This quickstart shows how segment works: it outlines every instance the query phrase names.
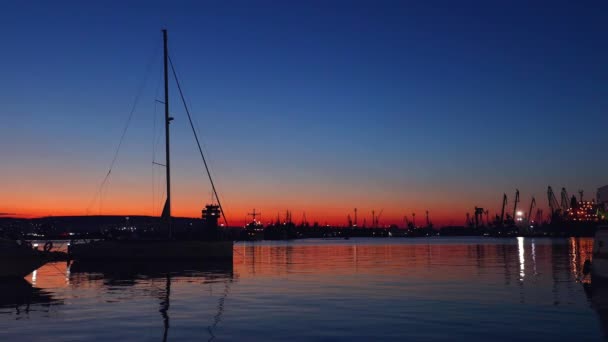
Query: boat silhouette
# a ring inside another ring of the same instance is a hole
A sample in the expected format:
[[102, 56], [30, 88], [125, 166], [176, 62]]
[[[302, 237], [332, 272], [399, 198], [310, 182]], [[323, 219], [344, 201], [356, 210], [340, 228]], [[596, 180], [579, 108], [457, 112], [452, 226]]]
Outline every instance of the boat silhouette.
[[[124, 260], [153, 262], [160, 261], [184, 261], [188, 260], [211, 261], [226, 260], [231, 261], [233, 257], [233, 241], [222, 240], [222, 235], [218, 228], [218, 219], [220, 214], [226, 219], [206, 162], [188, 110], [184, 100], [176, 73], [168, 54], [168, 44], [167, 31], [163, 29], [164, 63], [165, 146], [166, 158], [164, 166], [166, 170], [166, 191], [167, 197], [161, 217], [161, 223], [166, 229], [167, 234], [163, 236], [136, 237], [132, 236], [109, 236], [102, 240], [79, 243], [72, 243], [68, 251], [72, 259], [77, 260], [106, 261], [124, 261]], [[173, 233], [171, 210], [170, 130], [169, 125], [173, 119], [169, 114], [169, 88], [168, 84], [169, 66], [170, 64], [195, 137], [216, 199], [218, 204], [209, 204], [203, 212], [203, 226], [204, 232], [192, 238], [192, 234], [185, 236]]]
[[28, 242], [20, 240], [4, 239], [0, 239], [0, 278], [22, 278], [43, 265], [50, 260], [51, 255], [45, 251], [40, 251], [35, 248]]

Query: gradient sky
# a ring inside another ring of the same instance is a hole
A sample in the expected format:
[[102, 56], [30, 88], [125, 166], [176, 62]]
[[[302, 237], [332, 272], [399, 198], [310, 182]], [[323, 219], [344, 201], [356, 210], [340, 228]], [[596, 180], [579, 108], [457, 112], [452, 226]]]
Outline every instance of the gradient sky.
[[[252, 207], [262, 211], [264, 222], [289, 208], [298, 222], [305, 210], [308, 220], [343, 224], [354, 207], [371, 222], [371, 210], [384, 210], [381, 223], [401, 223], [403, 215], [416, 212], [421, 219], [427, 208], [436, 224], [461, 224], [475, 205], [498, 211], [504, 191], [512, 198], [516, 187], [520, 189], [524, 209], [534, 194], [542, 207], [546, 207], [546, 186], [567, 187], [571, 194], [583, 188], [588, 197], [608, 182], [605, 135], [608, 103], [608, 3], [604, 1], [362, 1], [179, 1], [61, 2], [7, 1], [0, 3], [0, 24], [3, 34], [0, 62], [0, 180], [0, 212], [26, 216], [81, 214], [159, 214], [162, 201], [162, 168], [152, 166], [152, 159], [163, 163], [161, 126], [162, 106], [153, 101], [161, 98], [161, 27], [169, 28], [170, 51], [201, 134], [230, 223], [241, 224]], [[183, 109], [173, 86], [171, 99], [174, 122], [172, 126], [174, 215], [195, 217], [210, 198], [210, 189]], [[102, 196], [95, 195], [107, 171], [138, 90], [143, 89], [116, 163]]]

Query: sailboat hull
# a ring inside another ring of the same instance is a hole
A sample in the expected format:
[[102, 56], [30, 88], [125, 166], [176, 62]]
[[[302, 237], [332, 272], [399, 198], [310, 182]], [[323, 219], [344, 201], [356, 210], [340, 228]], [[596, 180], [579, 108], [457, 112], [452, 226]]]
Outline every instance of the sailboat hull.
[[46, 263], [47, 259], [46, 255], [43, 253], [26, 246], [20, 245], [14, 240], [0, 239], [0, 278], [22, 278], [40, 267]]
[[29, 257], [23, 257], [18, 259], [12, 258], [8, 259], [4, 258], [0, 259], [0, 278], [22, 278], [26, 276], [46, 263], [46, 261], [44, 258], [36, 256]]
[[71, 245], [69, 252], [71, 258], [75, 260], [107, 261], [114, 260], [143, 261], [153, 260], [172, 261], [224, 261], [233, 259], [233, 241], [201, 241], [163, 240], [103, 240], [88, 243]]

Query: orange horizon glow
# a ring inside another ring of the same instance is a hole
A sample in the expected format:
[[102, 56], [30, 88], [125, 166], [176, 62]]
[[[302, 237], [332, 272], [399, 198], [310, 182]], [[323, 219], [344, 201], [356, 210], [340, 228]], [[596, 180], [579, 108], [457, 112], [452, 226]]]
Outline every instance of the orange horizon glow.
[[[379, 216], [379, 226], [405, 226], [405, 218], [425, 227], [427, 209], [434, 227], [465, 226], [467, 218], [474, 219], [475, 206], [489, 210], [489, 222], [501, 213], [503, 192], [509, 197], [504, 217], [518, 211], [535, 218], [537, 208], [549, 219], [547, 188], [550, 184], [559, 199], [562, 187], [576, 195], [580, 188], [590, 200], [605, 183], [608, 163], [603, 157], [606, 100], [601, 79], [608, 50], [600, 43], [606, 34], [603, 13], [571, 2], [540, 18], [534, 6], [478, 6], [479, 15], [470, 16], [470, 7], [451, 5], [453, 12], [471, 20], [470, 25], [461, 25], [434, 6], [406, 6], [397, 2], [377, 5], [371, 13], [369, 4], [325, 5], [285, 2], [271, 11], [251, 1], [239, 6], [248, 20], [239, 20], [231, 6], [192, 2], [173, 12], [154, 5], [144, 11], [131, 8], [110, 12], [118, 23], [109, 25], [94, 14], [106, 6], [83, 1], [64, 10], [49, 2], [34, 12], [22, 1], [3, 10], [12, 31], [4, 42], [4, 80], [0, 150], [0, 218], [109, 215], [159, 217], [168, 191], [172, 198], [172, 217], [199, 218], [206, 203], [211, 202], [211, 179], [222, 203], [229, 227], [242, 227], [253, 219], [248, 215], [255, 207], [265, 225], [292, 212], [292, 221], [323, 225], [346, 226], [358, 208], [357, 226], [372, 226], [372, 211]], [[163, 37], [158, 28], [175, 23], [170, 35], [171, 71], [165, 70]], [[572, 15], [586, 25], [572, 26]], [[534, 195], [536, 206], [531, 216], [528, 211]], [[519, 205], [515, 200], [516, 189], [521, 190]], [[500, 42], [488, 31], [501, 33]], [[518, 25], [513, 25], [512, 14], [518, 17]], [[217, 28], [210, 35], [208, 25]]]
[[[362, 226], [365, 221], [371, 227], [372, 209], [378, 216], [381, 211], [380, 226], [395, 224], [402, 228], [405, 215], [412, 221], [412, 213], [416, 213], [416, 226], [425, 226], [425, 211], [429, 210], [430, 219], [435, 228], [449, 225], [460, 226], [465, 225], [466, 213], [472, 213], [476, 205], [490, 210], [490, 221], [500, 210], [503, 188], [496, 191], [470, 191], [466, 184], [456, 183], [448, 187], [440, 188], [427, 185], [409, 185], [405, 191], [390, 183], [377, 183], [373, 180], [358, 185], [325, 179], [320, 175], [313, 178], [298, 175], [298, 181], [284, 184], [259, 175], [232, 176], [225, 171], [215, 180], [230, 227], [243, 226], [252, 220], [250, 214], [254, 208], [262, 214], [262, 223], [275, 222], [278, 213], [283, 221], [287, 210], [291, 211], [293, 223], [300, 224], [304, 212], [310, 225], [317, 221], [320, 225], [346, 226], [348, 214], [354, 222], [354, 208], [357, 208], [358, 226]], [[117, 215], [122, 216], [159, 216], [165, 199], [164, 190], [164, 174], [151, 175], [149, 171], [126, 165], [124, 169], [115, 172], [101, 195], [94, 196], [100, 173], [75, 167], [70, 171], [66, 171], [66, 165], [47, 166], [41, 167], [31, 167], [22, 172], [12, 171], [12, 180], [0, 194], [0, 217], [12, 217], [29, 218], [55, 216]], [[172, 217], [199, 218], [204, 207], [211, 199], [209, 186], [199, 174], [177, 168], [172, 190]], [[522, 201], [517, 208], [528, 213], [529, 197], [522, 191]], [[542, 198], [537, 196], [537, 202], [542, 209]], [[513, 212], [510, 203], [505, 212]], [[149, 174], [149, 178], [132, 176]], [[73, 165], [81, 165], [85, 162], [79, 161]], [[542, 193], [542, 187], [534, 192]]]
[[[44, 210], [36, 210], [15, 212], [0, 210], [4, 215], [0, 217], [29, 219], [49, 217], [78, 216], [160, 216], [135, 208], [127, 210], [117, 208], [104, 210], [100, 212], [91, 211], [87, 213], [74, 209], [63, 208], [55, 210], [50, 209]], [[320, 225], [329, 225], [343, 227], [347, 225], [347, 214], [354, 221], [354, 211], [342, 213], [331, 212], [327, 210], [318, 210], [316, 211], [305, 211], [307, 221], [311, 226], [315, 221]], [[451, 225], [464, 226], [465, 218], [455, 218], [456, 214], [443, 213], [443, 215], [429, 213], [431, 221], [434, 227], [438, 227]], [[261, 218], [255, 218], [264, 224], [275, 223], [278, 215], [283, 223], [285, 219], [286, 209], [257, 207], [255, 211], [263, 214]], [[254, 208], [242, 208], [230, 210], [242, 213], [241, 215], [234, 215], [227, 211], [228, 226], [235, 227], [243, 226], [252, 221], [249, 215]], [[395, 224], [400, 227], [404, 227], [404, 218], [384, 210], [379, 222], [379, 226], [383, 227]], [[365, 211], [358, 209], [357, 227], [362, 227], [365, 221], [367, 228], [371, 227], [371, 209]], [[192, 215], [193, 211], [200, 211], [195, 208], [172, 211], [172, 217], [189, 218], [200, 218], [202, 215]], [[304, 211], [290, 210], [292, 215], [292, 221], [296, 224], [301, 224]], [[426, 226], [426, 220], [424, 210], [416, 213], [416, 226]], [[412, 221], [412, 214], [408, 213], [408, 220]], [[375, 215], [379, 214], [380, 210], [375, 210]], [[274, 214], [265, 215], [270, 212]]]

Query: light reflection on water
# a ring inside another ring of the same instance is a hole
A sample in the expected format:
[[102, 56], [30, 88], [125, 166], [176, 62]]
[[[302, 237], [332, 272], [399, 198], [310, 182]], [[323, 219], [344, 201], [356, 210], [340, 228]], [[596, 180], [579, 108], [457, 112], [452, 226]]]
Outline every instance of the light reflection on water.
[[[520, 281], [523, 281], [525, 276], [525, 253], [524, 238], [522, 237], [517, 237], [518, 245], [519, 258], [520, 270]], [[534, 241], [532, 244], [534, 245]]]
[[236, 243], [233, 265], [159, 265], [152, 269], [144, 269], [139, 265], [104, 266], [57, 263], [47, 265], [26, 278], [30, 283], [3, 284], [0, 297], [0, 339], [77, 340], [89, 339], [106, 340], [286, 340], [336, 339], [351, 340], [453, 339], [534, 340], [602, 339], [606, 318], [601, 300], [603, 289], [582, 274], [582, 263], [591, 257], [592, 239], [553, 239], [424, 238], [404, 239], [304, 240], [289, 242]]

